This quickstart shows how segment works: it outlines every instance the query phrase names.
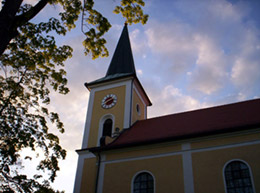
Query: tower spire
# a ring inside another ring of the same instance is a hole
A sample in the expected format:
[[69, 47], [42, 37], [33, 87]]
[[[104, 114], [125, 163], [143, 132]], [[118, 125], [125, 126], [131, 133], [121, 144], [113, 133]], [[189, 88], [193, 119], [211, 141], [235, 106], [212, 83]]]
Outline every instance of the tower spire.
[[136, 74], [134, 62], [129, 37], [127, 25], [127, 23], [126, 22], [115, 51], [108, 69], [106, 75], [106, 76], [120, 74], [131, 74], [135, 75]]

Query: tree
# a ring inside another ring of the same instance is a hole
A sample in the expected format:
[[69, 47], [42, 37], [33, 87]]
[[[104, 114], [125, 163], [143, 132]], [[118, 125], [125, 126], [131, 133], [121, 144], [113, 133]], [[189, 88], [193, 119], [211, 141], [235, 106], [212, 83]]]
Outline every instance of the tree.
[[[83, 8], [85, 21], [88, 25], [88, 30], [85, 32], [86, 38], [83, 44], [85, 47], [85, 54], [91, 54], [93, 59], [102, 56], [107, 56], [108, 52], [105, 46], [106, 41], [102, 36], [108, 31], [111, 26], [108, 20], [99, 12], [93, 8], [94, 0], [86, 0], [82, 6], [81, 0], [38, 0], [36, 5], [25, 4], [22, 0], [4, 0], [0, 16], [0, 110], [0, 192], [55, 192], [50, 186], [50, 182], [55, 181], [56, 174], [59, 169], [59, 160], [66, 158], [66, 151], [60, 146], [58, 136], [50, 132], [49, 123], [52, 123], [62, 134], [64, 131], [64, 126], [57, 113], [48, 111], [48, 104], [50, 104], [50, 92], [55, 91], [65, 95], [70, 91], [66, 86], [67, 82], [66, 75], [64, 68], [64, 63], [68, 58], [72, 56], [72, 49], [69, 45], [57, 46], [54, 36], [49, 34], [64, 35], [74, 27]], [[141, 22], [145, 24], [148, 18], [143, 12], [141, 7], [145, 5], [142, 0], [121, 0], [120, 5], [116, 6], [114, 12], [118, 14], [121, 13], [129, 24]], [[40, 175], [35, 174], [33, 178], [21, 174], [21, 165], [25, 159], [33, 159], [29, 156], [21, 158], [21, 151], [25, 148], [29, 148], [33, 151], [40, 149], [44, 157], [39, 163], [36, 170], [48, 171], [49, 175], [47, 179]], [[62, 6], [64, 11], [59, 13], [59, 18], [52, 17], [46, 22], [34, 23], [31, 21], [47, 4]]]

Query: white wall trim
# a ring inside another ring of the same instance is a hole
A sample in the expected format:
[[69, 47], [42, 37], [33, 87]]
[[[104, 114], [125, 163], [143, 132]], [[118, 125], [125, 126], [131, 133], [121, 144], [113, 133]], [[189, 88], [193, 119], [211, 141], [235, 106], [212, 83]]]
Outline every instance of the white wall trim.
[[98, 193], [102, 193], [103, 192], [104, 176], [105, 169], [105, 165], [104, 160], [105, 162], [106, 157], [105, 155], [101, 155], [100, 160], [101, 158], [99, 173], [98, 183], [98, 187], [97, 191]]
[[79, 155], [77, 166], [75, 181], [74, 186], [74, 191], [72, 192], [76, 193], [80, 193], [81, 183], [82, 179], [82, 175], [84, 166], [84, 160], [90, 158], [94, 158], [96, 157], [93, 153], [86, 151], [88, 152], [80, 152]]
[[131, 183], [131, 193], [134, 193], [133, 189], [134, 191], [134, 181], [137, 175], [139, 175], [141, 173], [146, 173], [150, 174], [153, 178], [154, 184], [154, 193], [156, 192], [156, 179], [154, 175], [150, 171], [146, 170], [140, 170], [142, 171], [138, 171], [132, 178]]
[[191, 151], [189, 151], [190, 149], [190, 143], [185, 143], [183, 144], [182, 145], [182, 151], [183, 149], [182, 158], [183, 168], [184, 186], [184, 192], [187, 193], [194, 193], [194, 182], [193, 175], [192, 160]]
[[126, 84], [124, 83], [132, 80], [133, 80], [133, 77], [125, 77], [127, 78], [115, 79], [117, 80], [112, 80], [105, 82], [90, 86], [89, 88], [92, 90], [98, 91], [101, 90], [109, 88], [112, 88], [111, 85], [116, 85], [117, 88], [117, 85], [121, 85]]
[[230, 160], [224, 164], [222, 171], [223, 181], [224, 179], [224, 184], [225, 192], [227, 193], [226, 181], [225, 176], [225, 169], [227, 165], [234, 161], [238, 161], [244, 163], [246, 166], [247, 164], [247, 166], [249, 170], [250, 178], [252, 185], [253, 192], [256, 193], [254, 184], [254, 180], [252, 171], [250, 165], [245, 161], [241, 159], [232, 159]]
[[128, 128], [130, 127], [131, 111], [131, 107], [132, 109], [131, 104], [132, 104], [131, 101], [132, 99], [131, 95], [132, 97], [131, 91], [132, 93], [131, 86], [132, 80], [127, 82], [126, 82], [125, 86], [126, 84], [125, 100], [124, 116], [124, 120], [123, 127], [125, 127], [121, 129]]
[[191, 148], [191, 147], [190, 143], [183, 143], [181, 146], [181, 147], [183, 151], [188, 150], [192, 149]]
[[87, 148], [89, 135], [91, 123], [92, 115], [94, 101], [94, 97], [95, 93], [93, 90], [91, 93], [90, 91], [89, 99], [88, 108], [86, 117], [86, 121], [84, 131], [82, 143], [82, 149]]
[[149, 159], [154, 158], [171, 156], [176, 155], [181, 155], [185, 152], [188, 151], [192, 153], [198, 152], [202, 152], [215, 150], [231, 148], [245, 146], [251, 145], [260, 144], [260, 140], [256, 140], [247, 142], [239, 143], [235, 143], [226, 145], [222, 145], [210, 147], [202, 148], [187, 150], [183, 150], [166, 153], [157, 154], [142, 156], [126, 158], [111, 160], [104, 161], [107, 163], [116, 163], [128, 161], [133, 161], [138, 160]]

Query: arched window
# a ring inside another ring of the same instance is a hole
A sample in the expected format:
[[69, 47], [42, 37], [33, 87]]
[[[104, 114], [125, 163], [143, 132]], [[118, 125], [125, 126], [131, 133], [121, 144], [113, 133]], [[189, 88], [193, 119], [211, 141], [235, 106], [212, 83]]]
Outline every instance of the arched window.
[[154, 180], [152, 175], [147, 172], [143, 172], [139, 174], [134, 178], [133, 187], [133, 193], [154, 193]]
[[250, 174], [249, 168], [246, 164], [241, 161], [232, 161], [226, 165], [224, 172], [226, 188], [226, 192], [229, 193], [253, 193], [253, 187]]
[[112, 119], [106, 119], [103, 125], [103, 129], [102, 136], [110, 136], [111, 138], [112, 132], [112, 127], [113, 123]]

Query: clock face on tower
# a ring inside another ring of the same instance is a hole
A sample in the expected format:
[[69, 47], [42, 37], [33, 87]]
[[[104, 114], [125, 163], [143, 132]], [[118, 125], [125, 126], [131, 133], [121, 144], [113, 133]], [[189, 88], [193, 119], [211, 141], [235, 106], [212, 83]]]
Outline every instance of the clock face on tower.
[[107, 94], [109, 95], [106, 95], [103, 99], [101, 103], [101, 106], [106, 109], [112, 108], [116, 103], [117, 102], [117, 98], [116, 95], [112, 94]]

